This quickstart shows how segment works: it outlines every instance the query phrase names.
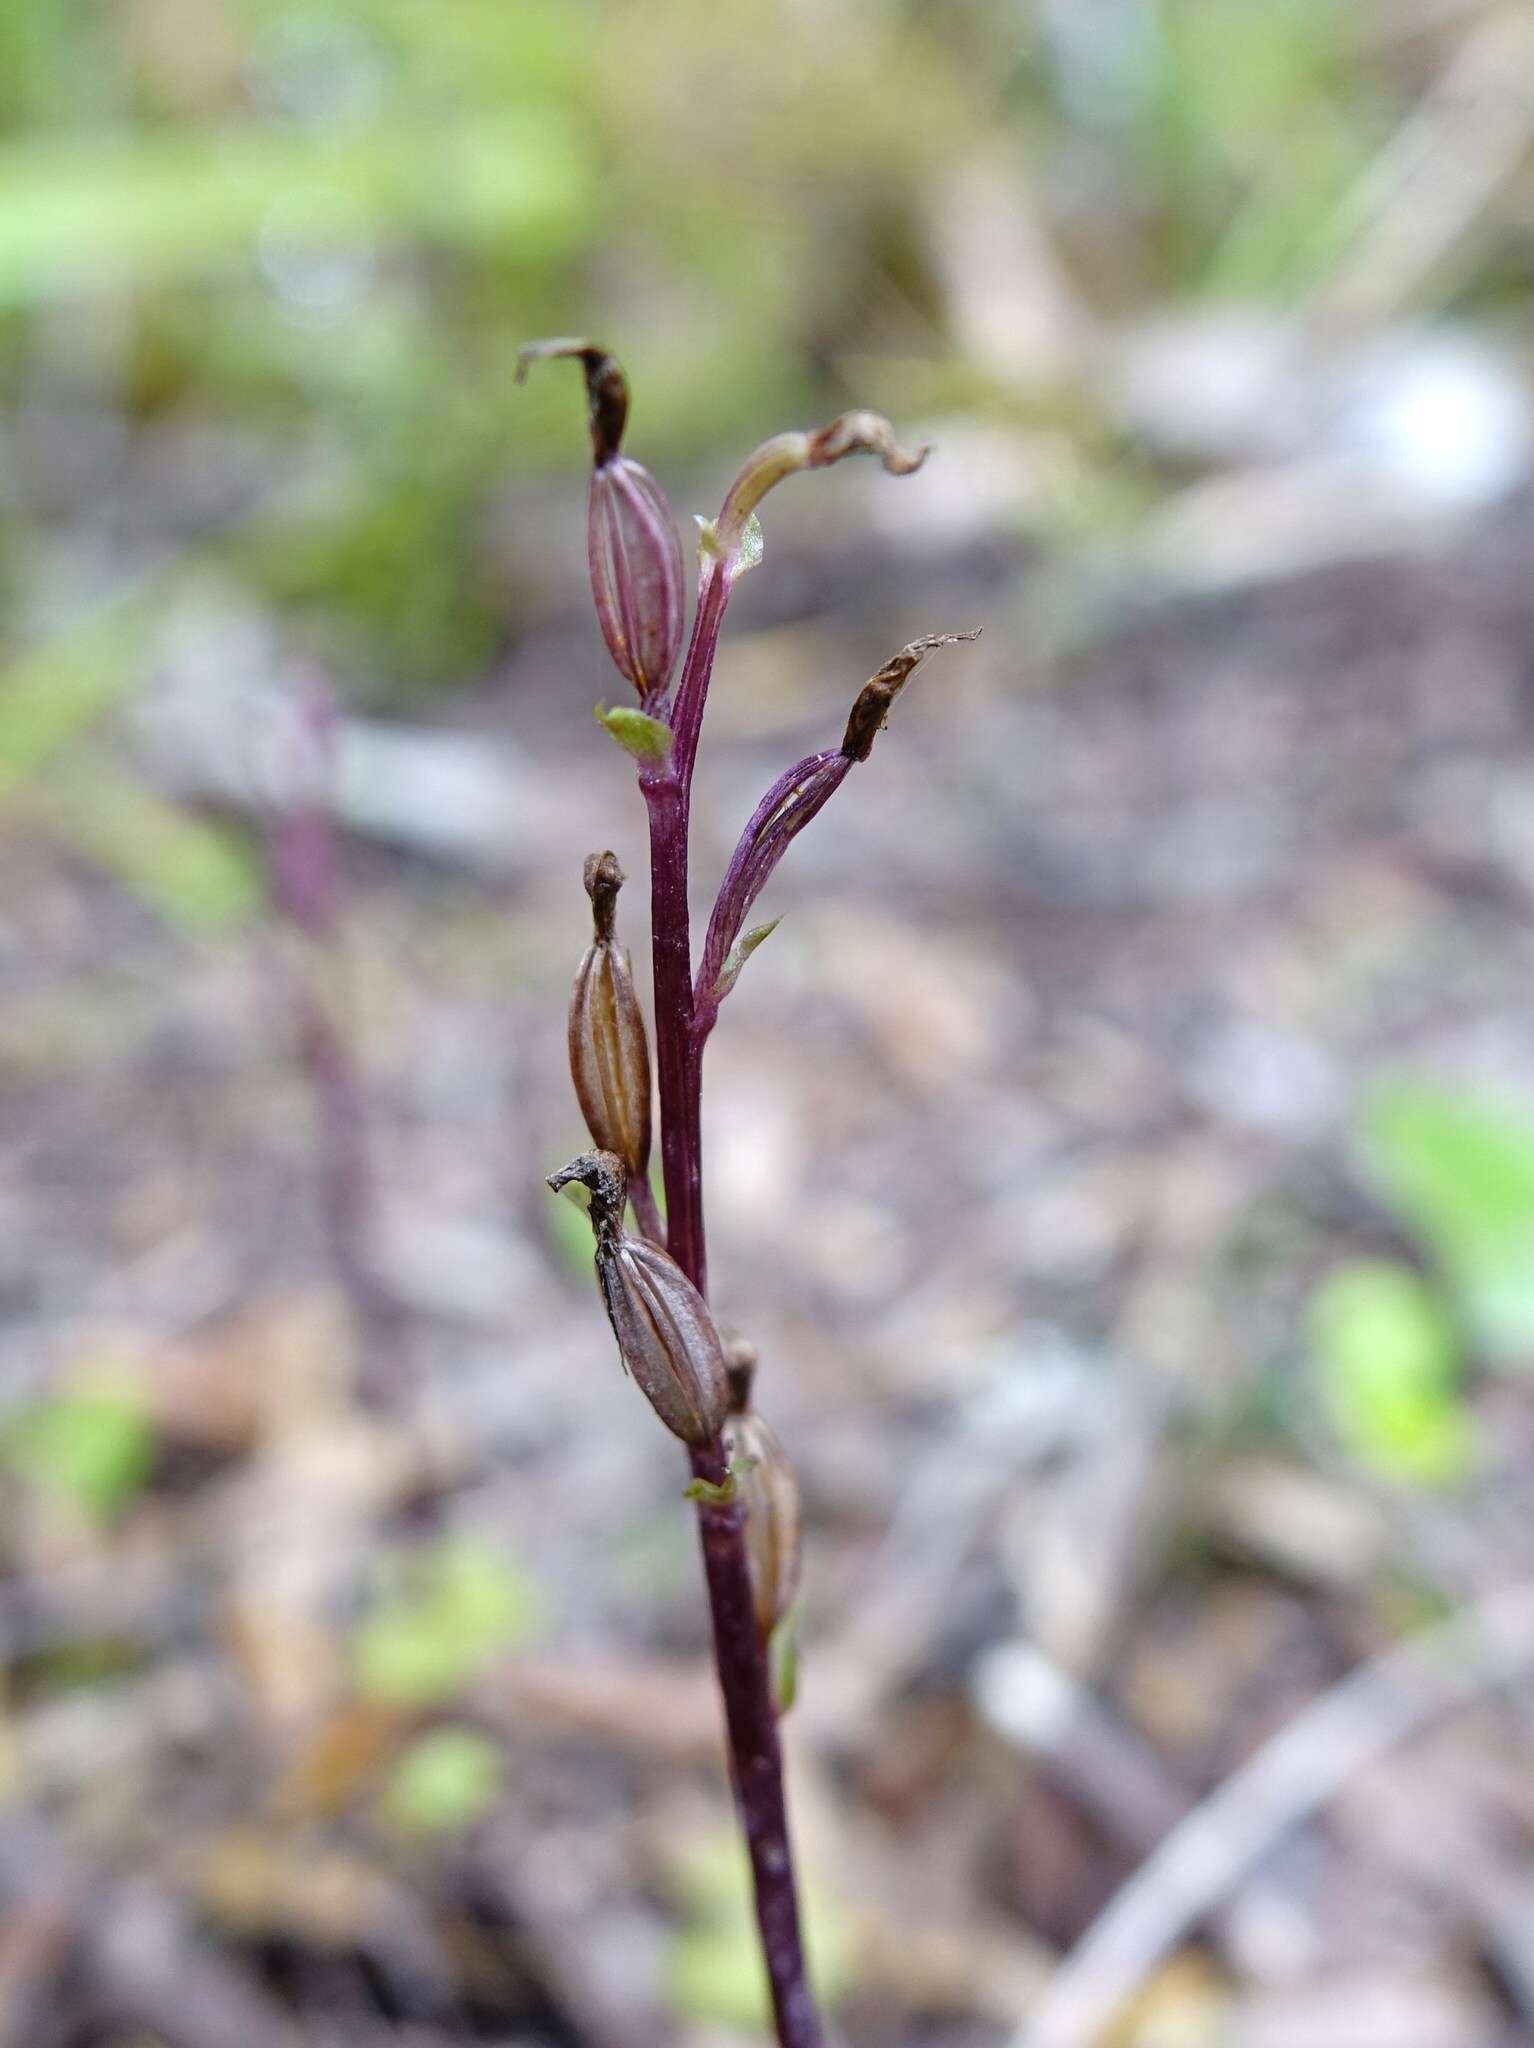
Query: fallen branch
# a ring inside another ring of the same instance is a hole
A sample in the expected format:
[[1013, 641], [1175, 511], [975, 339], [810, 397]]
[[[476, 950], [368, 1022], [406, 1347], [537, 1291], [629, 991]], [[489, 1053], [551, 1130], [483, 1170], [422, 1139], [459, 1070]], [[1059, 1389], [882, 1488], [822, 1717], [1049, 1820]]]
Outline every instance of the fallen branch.
[[[1534, 1672], [1534, 1584], [1525, 1583], [1499, 1592], [1359, 1666], [1267, 1742], [1173, 1829], [1106, 1907], [1050, 1981], [1009, 2048], [1090, 2048], [1157, 1965], [1212, 1909], [1232, 1885], [1294, 1827], [1312, 1815], [1352, 1778], [1426, 1723]], [[1013, 1649], [1002, 1647], [985, 1660], [977, 1677], [982, 1706], [1005, 1729]]]

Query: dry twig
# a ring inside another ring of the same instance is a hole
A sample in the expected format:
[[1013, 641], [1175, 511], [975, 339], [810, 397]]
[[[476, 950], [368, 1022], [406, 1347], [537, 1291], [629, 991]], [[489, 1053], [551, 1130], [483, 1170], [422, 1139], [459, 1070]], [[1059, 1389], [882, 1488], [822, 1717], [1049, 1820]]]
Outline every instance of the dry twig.
[[[1497, 1593], [1363, 1663], [1268, 1741], [1169, 1833], [1088, 1930], [1014, 2036], [1010, 2048], [1088, 2048], [1157, 1965], [1279, 1839], [1325, 1804], [1350, 1779], [1430, 1720], [1513, 1682], [1534, 1670], [1534, 1584], [1524, 1583]], [[1001, 1648], [981, 1667], [980, 1692], [994, 1721], [1005, 1727], [1012, 1649]]]

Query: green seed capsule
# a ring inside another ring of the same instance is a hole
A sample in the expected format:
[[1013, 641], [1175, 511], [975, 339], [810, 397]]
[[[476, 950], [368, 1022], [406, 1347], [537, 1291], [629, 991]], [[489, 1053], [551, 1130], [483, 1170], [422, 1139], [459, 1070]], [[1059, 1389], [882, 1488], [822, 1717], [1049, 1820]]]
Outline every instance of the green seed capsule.
[[788, 1456], [772, 1427], [754, 1410], [729, 1415], [724, 1432], [725, 1449], [736, 1474], [737, 1496], [746, 1513], [745, 1532], [757, 1626], [764, 1643], [768, 1640], [791, 1606], [798, 1588], [801, 1561], [799, 1488]]
[[582, 1114], [595, 1145], [620, 1157], [631, 1179], [642, 1180], [648, 1168], [651, 1140], [651, 1070], [644, 1020], [633, 985], [627, 953], [615, 941], [615, 903], [624, 878], [616, 857], [609, 852], [587, 858], [584, 880], [593, 908], [594, 935], [575, 977], [568, 1017], [568, 1046], [572, 1079]]

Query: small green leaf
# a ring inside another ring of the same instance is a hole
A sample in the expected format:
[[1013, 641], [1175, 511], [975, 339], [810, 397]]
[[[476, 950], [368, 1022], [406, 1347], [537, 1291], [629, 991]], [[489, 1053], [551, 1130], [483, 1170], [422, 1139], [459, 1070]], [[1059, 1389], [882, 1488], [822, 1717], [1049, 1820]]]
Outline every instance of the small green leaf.
[[638, 761], [653, 763], [664, 761], [670, 754], [674, 739], [671, 728], [662, 721], [631, 707], [615, 707], [611, 709], [600, 703], [594, 709], [594, 715], [616, 741]]
[[752, 1456], [730, 1460], [725, 1481], [718, 1484], [699, 1478], [695, 1479], [684, 1489], [683, 1498], [711, 1506], [724, 1507], [733, 1505], [738, 1496], [739, 1482], [760, 1462]]
[[753, 512], [748, 517], [743, 527], [740, 540], [730, 572], [730, 579], [733, 584], [761, 563], [764, 552], [764, 534], [757, 515]]
[[1371, 1174], [1382, 1197], [1435, 1256], [1453, 1284], [1479, 1342], [1496, 1357], [1513, 1362], [1534, 1355], [1534, 1123], [1525, 1104], [1483, 1096], [1423, 1078], [1404, 1077], [1377, 1087], [1366, 1108], [1363, 1124]]
[[1318, 1287], [1310, 1303], [1308, 1322], [1324, 1394], [1337, 1432], [1353, 1456], [1388, 1479], [1429, 1486], [1451, 1485], [1467, 1476], [1474, 1459], [1474, 1427], [1459, 1387], [1462, 1361], [1458, 1332], [1440, 1296], [1411, 1269], [1381, 1261], [1340, 1266]]
[[773, 933], [782, 921], [780, 916], [766, 924], [755, 927], [738, 939], [727, 955], [719, 977], [710, 993], [713, 1000], [720, 1001], [731, 992], [747, 960]]
[[17, 1471], [49, 1491], [74, 1503], [96, 1521], [109, 1522], [134, 1500], [148, 1481], [155, 1455], [156, 1437], [142, 1400], [130, 1389], [104, 1386], [62, 1394], [21, 1412], [9, 1422], [0, 1438], [7, 1462]]
[[472, 1543], [452, 1540], [409, 1562], [397, 1591], [379, 1602], [357, 1631], [352, 1647], [358, 1688], [370, 1698], [391, 1706], [420, 1707], [450, 1699], [531, 1633], [537, 1619], [537, 1593], [531, 1581], [513, 1563]]
[[456, 1832], [471, 1826], [492, 1811], [500, 1797], [505, 1775], [500, 1747], [487, 1735], [464, 1726], [435, 1729], [416, 1740], [401, 1756], [383, 1796], [384, 1817], [401, 1832], [419, 1834]]

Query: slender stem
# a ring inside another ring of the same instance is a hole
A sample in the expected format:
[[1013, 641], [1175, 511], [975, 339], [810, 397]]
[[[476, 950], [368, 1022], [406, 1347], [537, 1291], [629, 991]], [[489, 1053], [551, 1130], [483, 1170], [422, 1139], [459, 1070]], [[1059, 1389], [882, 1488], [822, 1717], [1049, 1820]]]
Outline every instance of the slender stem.
[[689, 799], [686, 787], [673, 777], [648, 781], [644, 786], [649, 809], [652, 869], [652, 933], [656, 1047], [661, 1118], [662, 1161], [667, 1205], [667, 1248], [701, 1292], [706, 1292], [706, 1257], [701, 1182], [700, 1064], [694, 1043], [688, 892]]
[[288, 997], [295, 1017], [298, 1054], [312, 1095], [318, 1202], [335, 1274], [348, 1301], [358, 1341], [357, 1388], [364, 1405], [385, 1408], [397, 1403], [409, 1383], [401, 1307], [374, 1268], [372, 1253], [377, 1220], [374, 1182], [367, 1140], [364, 1091], [351, 1044], [334, 1011], [332, 997], [305, 976], [314, 972], [313, 959], [292, 971]]
[[[714, 1632], [717, 1672], [725, 1706], [734, 1792], [752, 1866], [758, 1922], [780, 2048], [820, 2048], [821, 2030], [805, 1969], [776, 1718], [769, 1675], [755, 1620], [741, 1509], [699, 1505], [699, 1523]], [[718, 1441], [690, 1452], [694, 1475], [719, 1486], [727, 1478], [727, 1460]]]
[[[821, 2029], [806, 1976], [774, 1701], [765, 1651], [756, 1625], [741, 1509], [700, 1503], [698, 1512], [718, 1678], [724, 1703], [732, 1782], [751, 1861], [758, 1922], [780, 2048], [820, 2048]], [[676, 749], [665, 771], [641, 780], [649, 810], [652, 865], [652, 918], [656, 1038], [669, 1251], [702, 1292], [706, 1285], [706, 1256], [701, 1176], [701, 1041], [694, 1028], [688, 888], [689, 794], [693, 756], [728, 584], [717, 575], [704, 590], [678, 692]], [[690, 1452], [694, 1475], [719, 1487], [728, 1477], [724, 1447], [717, 1439]]]

